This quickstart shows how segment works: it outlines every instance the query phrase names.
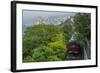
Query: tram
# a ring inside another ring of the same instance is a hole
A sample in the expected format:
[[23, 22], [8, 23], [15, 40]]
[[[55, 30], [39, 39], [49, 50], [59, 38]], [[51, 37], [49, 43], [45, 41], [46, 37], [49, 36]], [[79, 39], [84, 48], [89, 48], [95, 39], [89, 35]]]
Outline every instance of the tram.
[[82, 60], [83, 58], [83, 50], [82, 52], [83, 49], [80, 45], [80, 44], [75, 41], [70, 41], [72, 42], [68, 42], [68, 48], [67, 46], [68, 51], [67, 49], [67, 54], [65, 58], [65, 60]]

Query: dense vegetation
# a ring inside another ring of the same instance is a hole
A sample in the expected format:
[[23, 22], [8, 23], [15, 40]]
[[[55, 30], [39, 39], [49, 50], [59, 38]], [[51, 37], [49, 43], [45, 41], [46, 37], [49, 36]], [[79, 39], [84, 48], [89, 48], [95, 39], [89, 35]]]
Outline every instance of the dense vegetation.
[[41, 61], [50, 61], [63, 60], [65, 51], [66, 49], [65, 39], [63, 31], [57, 26], [52, 24], [48, 25], [47, 25], [43, 23], [41, 24], [35, 25], [31, 27], [28, 27], [24, 34], [23, 41], [23, 61], [26, 62]]
[[87, 54], [89, 60], [91, 58], [90, 51], [91, 46], [90, 48], [91, 40], [91, 14], [89, 13], [78, 13], [77, 15], [76, 13], [75, 20], [74, 19], [75, 23], [74, 21], [75, 30], [77, 33], [77, 38], [78, 36], [77, 40], [81, 42], [78, 43], [81, 43], [83, 47], [84, 49], [85, 47]]
[[89, 59], [90, 57], [90, 45], [91, 37], [90, 39], [91, 32], [90, 25], [91, 19], [91, 15], [87, 13], [77, 13], [74, 17], [74, 23], [70, 20], [66, 20], [64, 23], [63, 21], [61, 25], [62, 25], [64, 26], [60, 26], [52, 24], [47, 24], [41, 23], [27, 28], [23, 35], [23, 62], [33, 62], [54, 61], [59, 61], [64, 60], [64, 58], [67, 52], [67, 47], [66, 49], [69, 39], [70, 41], [70, 39], [72, 35], [72, 34], [76, 32], [75, 39], [76, 37], [76, 41], [82, 45], [82, 47], [87, 49], [88, 57]]

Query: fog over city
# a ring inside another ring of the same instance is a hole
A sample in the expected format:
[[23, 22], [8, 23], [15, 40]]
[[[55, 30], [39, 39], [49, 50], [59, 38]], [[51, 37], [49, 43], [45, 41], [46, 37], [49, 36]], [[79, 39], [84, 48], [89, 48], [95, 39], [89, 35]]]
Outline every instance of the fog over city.
[[22, 16], [23, 20], [22, 18], [23, 22], [22, 20], [23, 24], [22, 23], [23, 27], [23, 29], [22, 27], [23, 31], [29, 26], [31, 26], [37, 24], [37, 23], [41, 18], [45, 23], [50, 24], [60, 24], [60, 22], [62, 22], [68, 19], [69, 16], [73, 16], [77, 13], [71, 12], [65, 12], [61, 11], [63, 12], [59, 12], [55, 11], [57, 12], [53, 11], [41, 11], [27, 10], [23, 10]]

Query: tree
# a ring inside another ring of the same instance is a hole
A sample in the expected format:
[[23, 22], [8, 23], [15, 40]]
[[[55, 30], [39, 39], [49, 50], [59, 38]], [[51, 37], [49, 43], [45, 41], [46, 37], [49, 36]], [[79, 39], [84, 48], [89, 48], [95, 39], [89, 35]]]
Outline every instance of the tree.
[[91, 17], [90, 13], [78, 13], [75, 17], [75, 24], [74, 25], [76, 29], [75, 30], [83, 35], [84, 38], [85, 36], [88, 40], [92, 39], [90, 38], [91, 32], [91, 24], [90, 26], [91, 22]]
[[89, 13], [78, 13], [76, 14], [74, 20], [75, 18], [74, 23], [75, 31], [77, 32], [78, 40], [79, 42], [80, 40], [80, 42], [86, 50], [87, 52], [88, 58], [90, 58], [90, 48], [91, 34], [91, 14]]
[[[71, 41], [72, 37], [74, 37], [74, 41], [77, 41], [75, 42], [80, 43], [82, 48], [85, 48], [89, 59], [90, 57], [90, 48], [91, 34], [91, 14], [89, 13], [76, 13], [75, 16], [71, 17], [65, 21], [60, 24], [60, 27], [63, 29], [66, 41], [66, 43], [67, 45], [70, 39]], [[72, 35], [76, 34], [75, 35], [75, 36]]]
[[24, 33], [23, 38], [23, 62], [27, 62], [40, 61], [49, 61], [58, 60], [62, 60], [64, 56], [63, 56], [65, 52], [66, 48], [66, 44], [64, 43], [65, 41], [64, 32], [56, 25], [51, 24], [47, 24], [41, 23], [42, 24], [33, 25], [35, 26], [28, 27]]

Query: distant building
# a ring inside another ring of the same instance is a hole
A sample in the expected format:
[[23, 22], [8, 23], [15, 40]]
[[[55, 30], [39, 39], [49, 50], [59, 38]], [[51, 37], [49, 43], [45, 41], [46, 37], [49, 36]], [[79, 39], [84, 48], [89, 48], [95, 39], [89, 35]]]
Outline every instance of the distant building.
[[46, 21], [40, 17], [38, 21], [37, 20], [36, 24], [46, 24]]

